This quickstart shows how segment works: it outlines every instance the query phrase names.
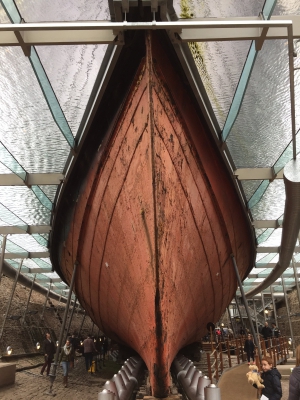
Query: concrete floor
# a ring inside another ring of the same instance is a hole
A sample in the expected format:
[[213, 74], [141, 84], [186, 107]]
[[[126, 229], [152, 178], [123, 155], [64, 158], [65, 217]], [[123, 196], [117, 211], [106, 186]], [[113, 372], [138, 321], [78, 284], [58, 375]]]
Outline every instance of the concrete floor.
[[[106, 367], [92, 375], [85, 370], [85, 365], [83, 357], [79, 357], [76, 366], [71, 372], [69, 378], [69, 387], [65, 388], [63, 385], [62, 367], [58, 367], [57, 374], [53, 387], [53, 392], [56, 394], [55, 399], [60, 400], [97, 400], [100, 391], [104, 383], [110, 378], [122, 367], [112, 361], [106, 362]], [[35, 368], [21, 371], [16, 373], [16, 377], [15, 384], [6, 387], [0, 388], [0, 400], [26, 400], [48, 398], [52, 397], [46, 394], [49, 392], [50, 384], [49, 378], [45, 376], [40, 376], [40, 366]], [[24, 366], [33, 362], [32, 359], [28, 360], [18, 361], [18, 368]], [[43, 361], [35, 358], [34, 362]]]

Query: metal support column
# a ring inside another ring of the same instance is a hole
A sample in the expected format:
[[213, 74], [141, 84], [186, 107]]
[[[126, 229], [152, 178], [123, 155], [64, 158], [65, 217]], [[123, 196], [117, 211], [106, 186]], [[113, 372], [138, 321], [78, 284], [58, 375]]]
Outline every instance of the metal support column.
[[36, 273], [32, 281], [31, 287], [28, 298], [26, 306], [23, 317], [22, 325], [24, 325], [25, 321], [25, 319], [27, 312], [31, 296], [32, 292], [36, 277]]
[[297, 268], [295, 262], [294, 257], [292, 257], [292, 262], [294, 273], [295, 281], [297, 292], [299, 307], [300, 305], [300, 292], [298, 278], [297, 274], [298, 274]]
[[273, 307], [274, 317], [277, 328], [278, 326], [278, 322], [277, 315], [276, 306], [275, 302], [273, 288], [271, 284], [270, 288], [272, 301]]
[[10, 308], [14, 294], [18, 280], [21, 269], [22, 268], [23, 260], [21, 260], [19, 266], [12, 289], [10, 298], [8, 302], [7, 309], [4, 318], [2, 326], [0, 333], [0, 340], [1, 340], [3, 333], [5, 325]]
[[245, 330], [243, 319], [239, 305], [237, 296], [235, 294], [235, 298], [236, 306], [240, 317], [242, 328], [243, 326], [244, 332]]
[[7, 235], [3, 235], [2, 246], [0, 257], [0, 282], [1, 284], [2, 273], [4, 261], [5, 252], [6, 244]]
[[48, 291], [46, 297], [42, 312], [40, 319], [43, 320], [44, 316], [44, 313], [48, 299], [52, 284], [52, 282], [50, 279], [50, 283]]
[[263, 309], [264, 322], [266, 323], [267, 321], [266, 317], [265, 308], [264, 295], [262, 291], [261, 293], [261, 298]]
[[72, 310], [68, 325], [66, 332], [66, 337], [68, 336], [70, 329], [71, 323], [72, 321], [75, 308], [76, 306], [77, 298], [75, 295], [75, 299], [74, 301]]
[[291, 336], [292, 341], [293, 357], [295, 357], [295, 347], [293, 331], [292, 326], [290, 314], [290, 311], [288, 301], [285, 284], [284, 281], [283, 277], [281, 275], [281, 279], [283, 288], [284, 296], [287, 312], [288, 317], [289, 325]]
[[82, 320], [78, 334], [78, 338], [79, 337], [84, 323], [86, 315], [86, 311], [84, 311], [83, 319]]
[[233, 334], [234, 340], [236, 337], [235, 331], [232, 321], [229, 307], [227, 307], [228, 316], [231, 326]]
[[62, 324], [60, 332], [60, 334], [56, 351], [54, 361], [51, 365], [50, 374], [50, 384], [49, 395], [53, 395], [52, 390], [53, 384], [56, 377], [56, 370], [57, 370], [59, 354], [61, 350], [65, 327], [67, 318], [68, 310], [70, 305], [72, 294], [78, 263], [79, 262], [75, 261], [74, 266], [71, 282], [70, 284], [68, 296], [66, 305]]
[[[256, 347], [259, 349], [259, 345], [255, 332], [251, 316], [248, 306], [244, 291], [237, 266], [234, 255], [231, 255], [235, 272], [237, 277], [238, 283], [244, 304], [245, 308], [248, 318], [252, 335], [253, 336]], [[259, 350], [259, 356], [261, 360], [261, 354]]]
[[255, 303], [255, 299], [253, 297], [253, 306], [255, 318], [256, 325], [256, 329], [257, 341], [259, 347], [258, 348], [259, 354], [262, 354], [260, 344], [259, 336], [259, 332], [257, 316], [257, 312]]

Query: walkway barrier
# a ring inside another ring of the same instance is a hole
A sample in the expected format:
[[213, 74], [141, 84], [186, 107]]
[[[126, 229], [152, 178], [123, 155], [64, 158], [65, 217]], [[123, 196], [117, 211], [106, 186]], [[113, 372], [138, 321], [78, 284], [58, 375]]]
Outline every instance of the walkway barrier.
[[217, 385], [211, 385], [211, 380], [207, 376], [203, 376], [202, 372], [196, 369], [192, 361], [187, 359], [182, 354], [174, 359], [172, 366], [175, 373], [178, 381], [184, 391], [186, 396], [191, 400], [221, 400], [220, 393], [220, 389], [215, 386]]
[[128, 359], [124, 364], [119, 372], [115, 374], [112, 380], [108, 381], [104, 384], [103, 389], [98, 395], [98, 400], [128, 400], [132, 398], [135, 390], [138, 389], [139, 383], [139, 378], [141, 374], [144, 364], [143, 360], [140, 357], [136, 356]]
[[[203, 345], [207, 358], [208, 377], [213, 382], [214, 378], [217, 382], [224, 369], [224, 361], [227, 359], [228, 367], [232, 368], [233, 362], [239, 364], [242, 362], [247, 361], [244, 351], [244, 344], [247, 337], [245, 336], [241, 336], [238, 338], [225, 340], [217, 342], [211, 342]], [[276, 338], [272, 338], [265, 340], [260, 335], [259, 340], [259, 345], [263, 356], [268, 356], [272, 357], [274, 366], [287, 362], [287, 358], [289, 358], [288, 343], [287, 338], [283, 336]], [[260, 360], [258, 355], [259, 351], [255, 346], [255, 363], [260, 369]]]

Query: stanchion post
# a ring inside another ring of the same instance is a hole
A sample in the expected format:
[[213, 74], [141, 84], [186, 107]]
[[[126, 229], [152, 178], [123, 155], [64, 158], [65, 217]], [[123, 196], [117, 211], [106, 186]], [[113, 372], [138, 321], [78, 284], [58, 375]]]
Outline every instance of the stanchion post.
[[6, 233], [4, 236], [3, 234], [2, 245], [0, 257], [0, 282], [1, 284], [2, 273], [4, 261], [5, 256], [5, 252], [7, 236]]

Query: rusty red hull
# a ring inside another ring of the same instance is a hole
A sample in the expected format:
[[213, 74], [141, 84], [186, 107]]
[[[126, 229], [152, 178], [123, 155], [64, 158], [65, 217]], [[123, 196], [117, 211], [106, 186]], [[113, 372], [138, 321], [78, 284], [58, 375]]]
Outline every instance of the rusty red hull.
[[80, 301], [94, 321], [108, 336], [135, 349], [145, 361], [149, 369], [152, 392], [156, 397], [166, 397], [170, 386], [169, 369], [176, 354], [184, 346], [198, 340], [206, 333], [206, 323], [217, 321], [235, 294], [237, 283], [230, 255], [235, 256], [242, 278], [253, 261], [252, 238], [250, 229], [235, 189], [216, 147], [199, 116], [191, 99], [166, 57], [157, 40], [147, 35], [147, 56], [142, 60], [124, 107], [106, 145], [101, 148], [87, 177], [84, 189], [80, 195], [61, 257], [61, 270], [67, 281], [71, 275], [75, 258], [79, 263], [75, 284], [75, 291]]

